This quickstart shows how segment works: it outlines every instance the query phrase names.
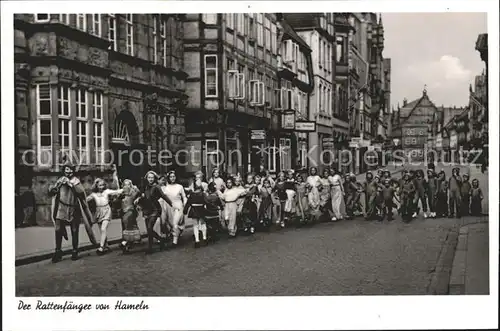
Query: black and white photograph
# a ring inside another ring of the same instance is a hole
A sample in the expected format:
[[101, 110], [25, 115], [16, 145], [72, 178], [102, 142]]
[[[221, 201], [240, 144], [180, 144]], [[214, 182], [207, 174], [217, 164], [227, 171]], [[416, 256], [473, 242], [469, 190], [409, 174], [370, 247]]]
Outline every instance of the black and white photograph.
[[40, 329], [41, 325], [50, 330], [159, 329], [453, 328], [494, 328], [498, 323], [498, 9], [494, 1], [464, 1], [457, 4], [408, 1], [278, 1], [270, 2], [122, 1], [28, 2], [2, 3], [2, 197], [4, 289], [9, 288], [4, 315], [12, 313], [7, 329]]

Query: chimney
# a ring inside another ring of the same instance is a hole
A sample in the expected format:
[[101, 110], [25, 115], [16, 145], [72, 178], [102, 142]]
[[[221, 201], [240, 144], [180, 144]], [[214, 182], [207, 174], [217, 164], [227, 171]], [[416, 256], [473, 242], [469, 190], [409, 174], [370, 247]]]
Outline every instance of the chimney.
[[403, 106], [404, 108], [407, 104], [407, 100], [408, 99], [404, 98], [403, 102]]

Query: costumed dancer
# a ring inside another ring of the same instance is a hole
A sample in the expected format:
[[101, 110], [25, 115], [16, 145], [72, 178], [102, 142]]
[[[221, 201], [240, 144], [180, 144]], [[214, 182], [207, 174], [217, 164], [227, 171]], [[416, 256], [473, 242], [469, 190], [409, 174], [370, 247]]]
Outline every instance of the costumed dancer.
[[[427, 209], [427, 203], [428, 189], [427, 185], [428, 185], [425, 179], [423, 170], [417, 170], [415, 176], [415, 181], [414, 179], [416, 190], [414, 204], [416, 208], [418, 208], [419, 201], [422, 207], [422, 209], [424, 213], [424, 218], [428, 218]], [[417, 217], [417, 213], [415, 212], [414, 211], [413, 217]]]
[[172, 230], [172, 243], [174, 247], [178, 244], [178, 240], [182, 233], [184, 229], [184, 218], [183, 216], [184, 206], [187, 201], [187, 198], [185, 192], [184, 187], [176, 182], [177, 178], [174, 171], [169, 171], [167, 175], [167, 184], [165, 187], [164, 193], [170, 200], [172, 204], [167, 206], [167, 216], [170, 226]]
[[119, 189], [108, 189], [106, 183], [103, 179], [99, 178], [96, 179], [92, 187], [92, 193], [86, 198], [87, 202], [93, 201], [95, 205], [94, 221], [99, 225], [100, 233], [101, 231], [100, 246], [96, 252], [99, 255], [103, 255], [109, 251], [109, 248], [107, 244], [107, 230], [112, 214], [110, 203], [110, 197], [120, 195], [123, 191], [119, 187], [119, 183], [116, 170], [116, 166], [114, 166], [113, 175], [113, 186]]
[[285, 225], [292, 222], [297, 213], [296, 196], [296, 184], [294, 176], [294, 171], [290, 168], [287, 173], [287, 178], [285, 182], [285, 187], [286, 199], [284, 209], [285, 214], [284, 215], [284, 219]]
[[389, 178], [385, 178], [384, 181], [384, 186], [382, 190], [383, 202], [383, 206], [382, 219], [380, 220], [384, 220], [386, 217], [388, 221], [392, 221], [393, 219], [393, 202], [395, 194], [395, 189], [391, 186], [391, 182]]
[[195, 242], [194, 244], [195, 248], [200, 248], [200, 231], [202, 235], [203, 244], [207, 245], [207, 228], [204, 217], [205, 211], [205, 193], [208, 187], [207, 183], [203, 182], [203, 173], [199, 171], [195, 174], [195, 178], [193, 184], [188, 188], [189, 196], [184, 207], [184, 215], [188, 215], [188, 217], [192, 218], [194, 222], [193, 227], [193, 233]]
[[321, 219], [322, 214], [321, 207], [321, 191], [324, 188], [320, 185], [311, 186], [307, 184], [309, 188], [308, 197], [309, 213], [309, 217], [311, 224], [318, 223]]
[[377, 192], [378, 184], [374, 181], [372, 172], [367, 172], [365, 176], [366, 180], [364, 184], [365, 202], [365, 220], [369, 220], [373, 219], [374, 215], [376, 212], [376, 204]]
[[297, 205], [297, 215], [301, 224], [304, 224], [308, 222], [308, 212], [309, 207], [308, 202], [308, 193], [307, 184], [304, 180], [301, 174], [296, 174], [296, 183]]
[[446, 217], [448, 214], [448, 197], [447, 193], [448, 193], [446, 176], [444, 171], [440, 171], [438, 175], [437, 182], [436, 207], [436, 211], [437, 217]]
[[236, 237], [237, 231], [237, 216], [238, 206], [237, 201], [241, 198], [245, 196], [246, 192], [242, 187], [233, 186], [234, 181], [232, 178], [228, 178], [226, 182], [226, 190], [222, 194], [222, 199], [224, 203], [224, 216], [230, 238]]
[[429, 170], [427, 170], [427, 196], [429, 207], [430, 215], [431, 219], [436, 217], [436, 208], [438, 189], [438, 180], [434, 170], [429, 168]]
[[324, 169], [322, 176], [320, 179], [321, 189], [319, 190], [320, 196], [320, 208], [322, 212], [322, 216], [327, 218], [328, 220], [333, 221], [335, 220], [332, 209], [331, 192], [331, 183], [329, 179], [330, 174], [328, 169]]
[[82, 219], [87, 233], [92, 244], [97, 245], [97, 242], [91, 226], [93, 219], [86, 200], [85, 190], [79, 179], [74, 174], [74, 166], [67, 162], [63, 167], [63, 175], [58, 179], [56, 183], [49, 188], [49, 194], [52, 198], [52, 211], [51, 215], [55, 228], [55, 252], [52, 259], [53, 263], [61, 261], [63, 253], [61, 249], [63, 236], [68, 241], [66, 225], [70, 224], [72, 236], [72, 245], [73, 249], [71, 259], [78, 260], [79, 229], [80, 225], [80, 219]]
[[331, 197], [333, 217], [332, 218], [333, 221], [341, 220], [345, 217], [342, 211], [342, 206], [345, 205], [344, 200], [344, 192], [342, 180], [339, 174], [336, 173], [334, 169], [331, 168], [333, 175], [329, 178], [331, 187]]
[[[159, 201], [161, 208], [161, 214], [159, 219], [160, 221], [160, 230], [161, 234], [160, 235], [166, 239], [164, 240], [166, 240], [170, 239], [172, 235], [172, 231], [168, 218], [168, 205], [164, 200], [160, 198], [158, 201]], [[160, 188], [164, 194], [166, 193], [167, 177], [166, 175], [160, 175], [158, 180], [158, 184]]]
[[401, 188], [401, 214], [404, 222], [408, 222], [412, 219], [413, 203], [414, 196], [415, 192], [415, 186], [413, 181], [410, 177], [410, 173], [404, 173], [404, 182]]
[[160, 237], [154, 230], [154, 227], [161, 214], [161, 207], [158, 201], [161, 197], [171, 208], [172, 204], [171, 199], [163, 193], [162, 189], [158, 185], [158, 181], [159, 177], [157, 173], [153, 171], [147, 171], [145, 178], [147, 181], [147, 186], [141, 196], [135, 200], [134, 204], [140, 204], [148, 235], [148, 246], [145, 252], [147, 254], [153, 254], [153, 244], [154, 238], [160, 242], [160, 248], [162, 251], [165, 247], [165, 239]]
[[218, 195], [217, 188], [215, 182], [210, 182], [212, 183], [208, 184], [207, 192], [204, 196], [204, 217], [207, 230], [208, 241], [215, 242], [219, 239], [219, 234], [222, 233], [222, 225], [220, 221], [220, 211], [223, 210], [223, 204], [219, 194]]
[[252, 174], [248, 174], [246, 180], [244, 188], [247, 192], [242, 203], [241, 218], [244, 232], [252, 234], [255, 233], [255, 229], [257, 221], [258, 215], [257, 203], [255, 198], [258, 193], [257, 186], [254, 181], [254, 178]]
[[272, 222], [273, 212], [273, 208], [272, 189], [270, 181], [267, 178], [263, 180], [263, 184], [259, 190], [260, 201], [258, 218], [259, 222], [260, 229], [268, 230]]
[[125, 179], [122, 186], [122, 194], [118, 197], [121, 203], [122, 231], [123, 240], [120, 244], [120, 247], [124, 253], [128, 253], [132, 247], [133, 244], [141, 241], [141, 234], [137, 222], [138, 213], [134, 202], [140, 194], [140, 190], [135, 186], [133, 184], [131, 180]]
[[449, 194], [449, 217], [452, 218], [455, 216], [456, 218], [460, 218], [461, 214], [461, 196], [460, 192], [462, 183], [462, 180], [460, 174], [460, 169], [455, 167], [452, 171], [452, 175], [448, 182]]
[[463, 179], [460, 189], [461, 193], [462, 216], [466, 216], [470, 215], [470, 200], [472, 187], [470, 182], [469, 179], [469, 175], [467, 174], [462, 175]]
[[286, 201], [288, 197], [286, 191], [286, 178], [284, 172], [280, 172], [274, 186], [274, 190], [276, 197], [275, 202], [277, 205], [277, 212], [274, 214], [278, 215], [276, 222], [278, 224], [283, 228], [285, 227], [285, 207]]
[[472, 182], [471, 197], [471, 215], [474, 216], [482, 216], [482, 206], [483, 194], [481, 189], [479, 186], [479, 181], [475, 178]]

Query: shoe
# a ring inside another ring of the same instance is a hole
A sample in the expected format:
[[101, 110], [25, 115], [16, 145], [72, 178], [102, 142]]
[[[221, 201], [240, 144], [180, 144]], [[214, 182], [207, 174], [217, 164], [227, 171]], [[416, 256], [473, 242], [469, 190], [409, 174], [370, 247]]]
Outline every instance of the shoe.
[[337, 220], [337, 218], [336, 217], [332, 217], [331, 220], [332, 222], [336, 222]]
[[100, 256], [104, 255], [106, 253], [103, 247], [99, 247], [96, 251], [96, 254]]
[[412, 215], [412, 218], [416, 218], [417, 217], [417, 213], [415, 211]]
[[74, 261], [78, 260], [78, 258], [79, 260], [78, 251], [73, 251], [72, 253], [71, 260]]
[[62, 259], [62, 251], [58, 250], [56, 250], [52, 258], [52, 263], [56, 263], [61, 261]]
[[200, 242], [195, 242], [194, 245], [195, 248], [200, 248]]
[[255, 233], [255, 228], [254, 227], [250, 227], [250, 233], [253, 234]]
[[281, 222], [280, 223], [281, 228], [285, 228], [285, 222], [283, 221]]

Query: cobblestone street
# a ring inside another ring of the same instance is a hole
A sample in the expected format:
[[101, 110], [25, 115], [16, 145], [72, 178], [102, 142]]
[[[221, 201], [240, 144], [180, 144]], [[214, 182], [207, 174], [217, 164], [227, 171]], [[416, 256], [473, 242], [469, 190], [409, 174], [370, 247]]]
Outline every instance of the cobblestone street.
[[449, 231], [464, 222], [476, 222], [473, 218], [451, 219], [425, 219], [421, 218], [405, 225], [398, 220], [388, 223], [375, 223], [358, 220], [316, 225], [312, 228], [290, 229], [269, 233], [259, 233], [252, 237], [241, 237], [229, 242], [224, 240], [214, 245], [196, 250], [191, 246], [191, 238], [185, 235], [183, 246], [175, 250], [157, 253], [148, 257], [141, 252], [123, 257], [117, 250], [103, 257], [84, 256], [79, 261], [73, 262], [68, 259], [54, 265], [47, 261], [16, 268], [16, 290], [18, 296], [128, 296], [176, 296], [297, 295], [382, 295], [409, 295], [426, 294], [443, 243]]

